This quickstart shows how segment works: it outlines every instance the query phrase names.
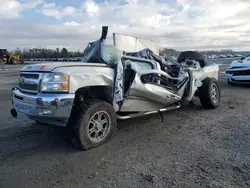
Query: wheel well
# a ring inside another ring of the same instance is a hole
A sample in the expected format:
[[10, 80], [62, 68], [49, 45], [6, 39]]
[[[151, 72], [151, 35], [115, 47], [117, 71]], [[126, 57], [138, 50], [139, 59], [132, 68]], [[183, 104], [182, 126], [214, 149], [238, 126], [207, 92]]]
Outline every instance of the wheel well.
[[75, 96], [74, 104], [76, 104], [85, 100], [93, 99], [97, 99], [108, 102], [108, 103], [112, 104], [113, 97], [112, 92], [112, 87], [108, 86], [90, 86], [88, 87], [84, 87], [80, 88], [76, 91]]

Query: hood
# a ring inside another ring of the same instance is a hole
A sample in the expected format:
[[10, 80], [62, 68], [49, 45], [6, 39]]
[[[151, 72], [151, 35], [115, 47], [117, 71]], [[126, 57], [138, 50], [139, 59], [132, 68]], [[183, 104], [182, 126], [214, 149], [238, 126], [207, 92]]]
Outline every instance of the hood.
[[234, 68], [250, 68], [250, 60], [235, 60], [230, 64], [229, 69]]
[[101, 67], [106, 67], [107, 65], [102, 63], [98, 63], [80, 62], [47, 62], [39, 64], [34, 64], [28, 65], [24, 67], [23, 67], [21, 71], [30, 72], [28, 71], [35, 72], [48, 72], [52, 71], [56, 68], [63, 67], [81, 66], [85, 66], [96, 67], [96, 66]]

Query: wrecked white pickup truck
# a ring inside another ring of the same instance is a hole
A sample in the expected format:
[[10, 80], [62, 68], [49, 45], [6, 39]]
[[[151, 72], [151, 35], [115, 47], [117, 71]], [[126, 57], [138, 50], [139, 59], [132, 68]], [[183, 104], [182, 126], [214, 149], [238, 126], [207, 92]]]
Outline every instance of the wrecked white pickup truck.
[[117, 123], [117, 119], [127, 119], [135, 117], [177, 109], [191, 101], [194, 95], [199, 97], [202, 105], [206, 108], [214, 109], [218, 107], [220, 103], [220, 88], [217, 81], [219, 68], [217, 64], [208, 64], [202, 56], [195, 52], [189, 51], [181, 53], [176, 61], [167, 56], [165, 58], [158, 56], [159, 51], [156, 44], [150, 41], [113, 33], [113, 39], [114, 45], [105, 44], [108, 28], [103, 26], [102, 38], [89, 44], [84, 52], [85, 55], [82, 62], [77, 63], [73, 62], [36, 64], [26, 66], [20, 71], [19, 83], [18, 87], [12, 89], [12, 100], [13, 108], [11, 111], [12, 117], [17, 117], [19, 111], [39, 123], [49, 124], [66, 127], [71, 142], [78, 148], [85, 150], [98, 146], [109, 140], [116, 128]]

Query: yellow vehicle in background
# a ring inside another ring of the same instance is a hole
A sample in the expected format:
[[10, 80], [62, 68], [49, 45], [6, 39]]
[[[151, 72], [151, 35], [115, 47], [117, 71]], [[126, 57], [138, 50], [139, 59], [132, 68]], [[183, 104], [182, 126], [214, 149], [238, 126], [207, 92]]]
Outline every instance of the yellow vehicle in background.
[[20, 60], [20, 56], [19, 55], [9, 54], [8, 53], [9, 57], [9, 61], [7, 57], [4, 58], [4, 62], [7, 64], [21, 64]]
[[20, 55], [16, 55], [14, 54], [8, 53], [7, 49], [0, 49], [0, 57], [4, 63], [9, 64], [21, 64], [20, 57]]

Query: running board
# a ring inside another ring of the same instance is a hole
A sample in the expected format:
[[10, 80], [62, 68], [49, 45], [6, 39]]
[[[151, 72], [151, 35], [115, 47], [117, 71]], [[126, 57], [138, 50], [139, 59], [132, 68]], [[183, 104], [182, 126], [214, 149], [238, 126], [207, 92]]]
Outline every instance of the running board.
[[175, 106], [171, 106], [161, 109], [154, 111], [145, 112], [133, 114], [124, 116], [117, 115], [117, 118], [121, 120], [123, 120], [139, 117], [149, 115], [159, 113], [159, 111], [161, 112], [165, 112], [178, 109], [182, 106], [181, 105], [177, 105]]

